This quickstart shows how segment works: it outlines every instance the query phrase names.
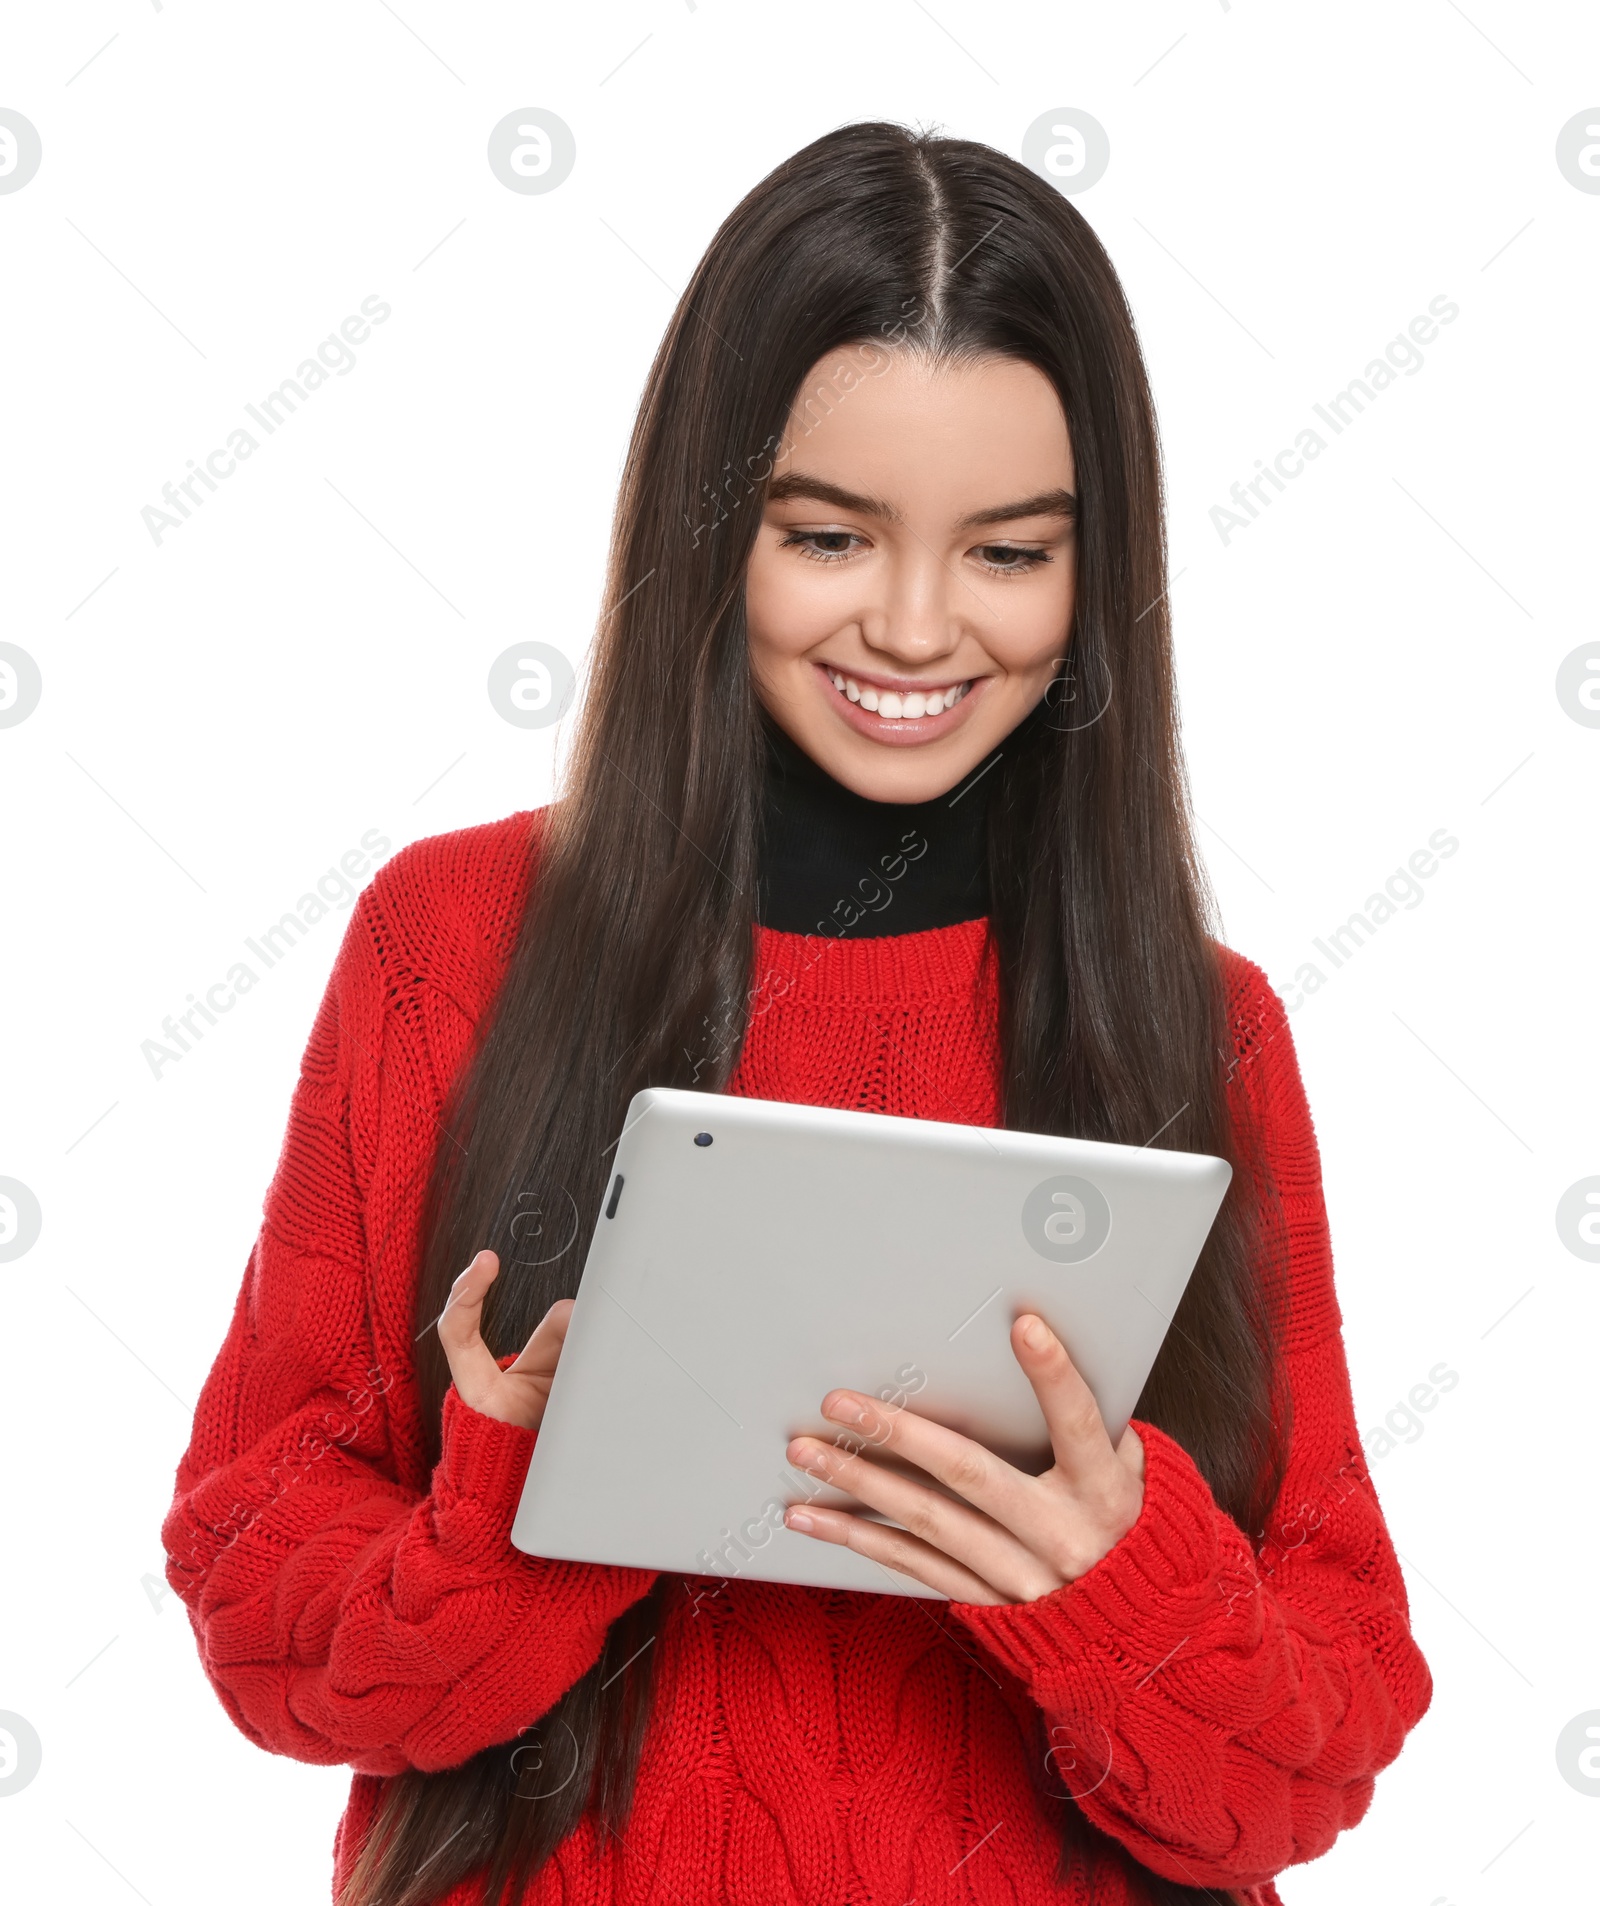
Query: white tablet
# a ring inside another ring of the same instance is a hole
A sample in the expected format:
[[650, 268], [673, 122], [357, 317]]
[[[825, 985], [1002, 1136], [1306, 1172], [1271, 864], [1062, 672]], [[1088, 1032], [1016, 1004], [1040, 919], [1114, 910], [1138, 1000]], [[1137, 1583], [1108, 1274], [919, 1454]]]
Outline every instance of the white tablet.
[[819, 1410], [829, 1389], [849, 1387], [947, 1423], [1036, 1474], [1050, 1463], [1042, 1413], [1008, 1343], [1012, 1321], [1027, 1308], [1051, 1323], [1092, 1388], [1113, 1442], [1126, 1426], [1232, 1175], [1219, 1157], [678, 1090], [647, 1089], [632, 1099], [511, 1536], [518, 1549], [547, 1557], [937, 1598], [934, 1591], [853, 1552], [786, 1529], [782, 1509], [805, 1498], [859, 1510], [860, 1504], [786, 1464], [785, 1447], [794, 1434], [838, 1435]]

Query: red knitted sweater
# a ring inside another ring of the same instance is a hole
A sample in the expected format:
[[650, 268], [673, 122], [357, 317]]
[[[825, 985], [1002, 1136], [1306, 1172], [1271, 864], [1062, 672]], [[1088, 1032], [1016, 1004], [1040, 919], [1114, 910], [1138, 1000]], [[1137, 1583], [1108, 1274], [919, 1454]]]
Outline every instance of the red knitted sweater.
[[[1036, 1708], [1084, 1814], [1155, 1873], [1275, 1903], [1271, 1876], [1322, 1853], [1367, 1810], [1375, 1777], [1429, 1704], [1432, 1678], [1409, 1630], [1406, 1594], [1353, 1422], [1314, 1135], [1282, 1005], [1257, 966], [1226, 952], [1238, 1057], [1228, 1089], [1258, 1117], [1287, 1222], [1294, 1305], [1285, 1351], [1295, 1404], [1290, 1470], [1260, 1553], [1223, 1511], [1181, 1445], [1141, 1422], [1148, 1471], [1140, 1520], [1081, 1580], [1030, 1604], [993, 1608], [747, 1582], [671, 1585], [634, 1808], [622, 1842], [579, 1826], [525, 1897], [566, 1906], [869, 1906], [1140, 1901], [1144, 1890], [1105, 1857], [1087, 1888], [1056, 1883], [1057, 1832], [1035, 1796]], [[206, 1673], [236, 1725], [267, 1750], [355, 1771], [335, 1847], [335, 1887], [347, 1877], [388, 1776], [450, 1767], [530, 1726], [596, 1659], [607, 1625], [651, 1586], [650, 1572], [534, 1559], [507, 1539], [535, 1435], [483, 1416], [446, 1392], [441, 1461], [427, 1473], [411, 1353], [420, 1202], [443, 1097], [505, 967], [525, 895], [534, 817], [523, 813], [402, 849], [358, 898], [302, 1063], [283, 1148], [225, 1342], [205, 1385], [164, 1528], [168, 1578], [187, 1606]], [[983, 921], [889, 938], [840, 943], [758, 929], [756, 979], [771, 975], [730, 1091], [980, 1124], [997, 1122], [995, 973]]]

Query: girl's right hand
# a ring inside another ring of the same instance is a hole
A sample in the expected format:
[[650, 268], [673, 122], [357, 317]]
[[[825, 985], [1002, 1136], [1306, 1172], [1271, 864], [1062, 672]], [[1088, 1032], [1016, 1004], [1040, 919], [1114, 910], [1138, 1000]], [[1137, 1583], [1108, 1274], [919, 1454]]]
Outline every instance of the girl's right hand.
[[437, 1326], [456, 1390], [464, 1402], [484, 1415], [535, 1431], [541, 1423], [573, 1308], [573, 1299], [558, 1300], [546, 1313], [515, 1362], [503, 1371], [479, 1332], [483, 1299], [499, 1271], [499, 1260], [494, 1252], [482, 1249], [456, 1280]]

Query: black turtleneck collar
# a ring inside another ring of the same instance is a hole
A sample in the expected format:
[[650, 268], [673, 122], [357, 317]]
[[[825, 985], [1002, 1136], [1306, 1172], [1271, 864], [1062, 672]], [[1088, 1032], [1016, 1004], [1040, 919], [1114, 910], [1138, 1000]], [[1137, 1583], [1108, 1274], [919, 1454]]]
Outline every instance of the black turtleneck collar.
[[763, 926], [781, 931], [859, 940], [941, 928], [985, 916], [988, 909], [986, 809], [992, 780], [981, 766], [948, 793], [920, 805], [875, 802], [852, 792], [830, 776], [762, 711], [766, 758], [758, 882], [758, 918]]

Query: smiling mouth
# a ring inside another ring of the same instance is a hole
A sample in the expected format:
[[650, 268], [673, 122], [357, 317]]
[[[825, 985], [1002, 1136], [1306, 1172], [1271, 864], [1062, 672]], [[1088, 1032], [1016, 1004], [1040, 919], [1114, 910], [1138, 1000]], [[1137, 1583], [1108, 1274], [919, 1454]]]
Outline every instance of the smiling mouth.
[[919, 690], [892, 690], [858, 680], [845, 672], [830, 667], [823, 670], [837, 692], [866, 711], [886, 720], [913, 720], [936, 716], [957, 705], [968, 693], [972, 686], [971, 680]]

